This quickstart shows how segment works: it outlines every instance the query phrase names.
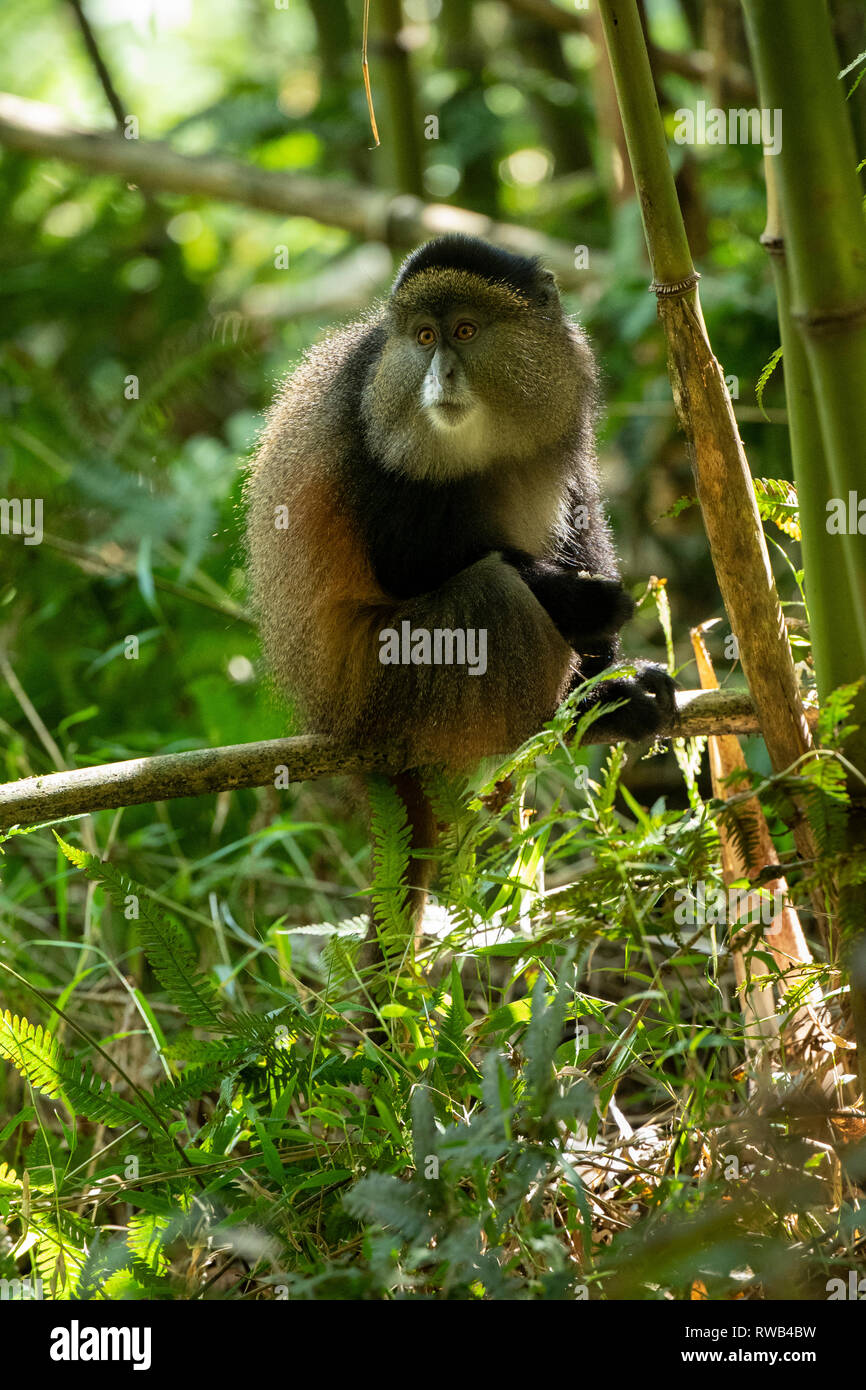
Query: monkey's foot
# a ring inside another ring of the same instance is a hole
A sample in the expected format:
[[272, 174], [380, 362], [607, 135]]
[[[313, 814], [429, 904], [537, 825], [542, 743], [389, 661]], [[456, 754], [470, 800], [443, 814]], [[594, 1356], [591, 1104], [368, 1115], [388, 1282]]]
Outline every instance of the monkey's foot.
[[635, 667], [635, 674], [605, 680], [594, 690], [587, 703], [593, 705], [604, 705], [623, 700], [627, 701], [617, 709], [601, 715], [592, 727], [612, 740], [639, 741], [672, 732], [676, 719], [675, 683], [664, 667], [656, 663], [638, 660], [622, 664]]

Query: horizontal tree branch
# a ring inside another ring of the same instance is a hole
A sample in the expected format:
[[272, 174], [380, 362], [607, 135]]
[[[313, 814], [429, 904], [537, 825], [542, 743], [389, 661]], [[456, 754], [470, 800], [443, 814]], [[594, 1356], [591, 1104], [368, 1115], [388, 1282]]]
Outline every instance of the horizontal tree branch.
[[[322, 736], [310, 735], [140, 758], [29, 778], [0, 785], [0, 832], [16, 825], [27, 826], [101, 810], [249, 787], [273, 785], [279, 769], [285, 769], [284, 782], [295, 782], [374, 771], [397, 772], [408, 766], [405, 751], [398, 747], [364, 751], [343, 749]], [[746, 693], [711, 690], [678, 692], [677, 736], [692, 737], [713, 734], [758, 734], [758, 724], [751, 699]], [[587, 743], [610, 741], [590, 731]], [[808, 715], [814, 722], [815, 710]]]
[[607, 257], [594, 251], [591, 267], [577, 270], [573, 246], [528, 228], [497, 221], [478, 213], [442, 204], [428, 204], [414, 196], [381, 191], [332, 179], [264, 169], [249, 163], [217, 155], [185, 156], [163, 141], [123, 138], [114, 130], [96, 130], [69, 125], [56, 107], [0, 92], [0, 145], [38, 157], [62, 159], [99, 173], [115, 175], [156, 192], [167, 192], [232, 201], [288, 216], [308, 217], [326, 225], [342, 228], [361, 239], [407, 249], [425, 238], [450, 231], [480, 236], [516, 253], [541, 256], [565, 288], [584, 289], [601, 278]]

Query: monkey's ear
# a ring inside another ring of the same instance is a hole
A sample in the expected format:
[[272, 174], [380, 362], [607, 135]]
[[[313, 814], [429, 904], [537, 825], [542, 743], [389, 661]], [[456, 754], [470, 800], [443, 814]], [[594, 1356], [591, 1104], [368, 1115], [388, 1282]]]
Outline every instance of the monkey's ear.
[[557, 284], [553, 272], [540, 267], [537, 274], [536, 287], [536, 298], [542, 306], [548, 308], [560, 305], [560, 298]]

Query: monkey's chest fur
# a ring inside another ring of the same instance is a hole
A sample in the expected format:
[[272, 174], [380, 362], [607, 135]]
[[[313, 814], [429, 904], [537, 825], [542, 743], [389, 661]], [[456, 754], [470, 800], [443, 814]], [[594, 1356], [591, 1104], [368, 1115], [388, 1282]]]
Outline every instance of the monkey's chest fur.
[[494, 551], [513, 550], [540, 557], [554, 553], [565, 523], [566, 496], [563, 481], [550, 469], [540, 469], [530, 478], [511, 466], [492, 467], [479, 474], [439, 483], [408, 478], [381, 468], [364, 450], [343, 474], [346, 501], [366, 544], [373, 573], [385, 592], [397, 599], [413, 598], [433, 590]]

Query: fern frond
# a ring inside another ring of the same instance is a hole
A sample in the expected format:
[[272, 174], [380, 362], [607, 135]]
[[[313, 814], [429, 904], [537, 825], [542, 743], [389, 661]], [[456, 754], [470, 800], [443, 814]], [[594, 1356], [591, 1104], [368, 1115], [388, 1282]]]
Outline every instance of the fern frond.
[[229, 1069], [224, 1061], [185, 1069], [182, 1075], [176, 1079], [166, 1080], [154, 1086], [151, 1092], [152, 1103], [161, 1113], [166, 1109], [183, 1109], [189, 1101], [198, 1098], [207, 1092], [218, 1090]]
[[849, 719], [863, 683], [863, 677], [856, 681], [836, 688], [822, 700], [819, 712], [817, 729], [819, 742], [825, 747], [838, 748], [860, 727]]
[[80, 1276], [86, 1261], [86, 1242], [92, 1231], [92, 1225], [71, 1212], [61, 1211], [50, 1216], [41, 1213], [31, 1218], [31, 1233], [39, 1238], [30, 1254], [38, 1276], [42, 1281], [44, 1295], [54, 1299], [74, 1299], [78, 1292]]
[[0, 1056], [5, 1056], [31, 1085], [49, 1098], [62, 1100], [75, 1115], [113, 1127], [144, 1125], [151, 1128], [153, 1117], [133, 1104], [116, 1095], [109, 1084], [95, 1073], [89, 1060], [82, 1065], [77, 1059], [69, 1057], [49, 1031], [7, 1011], [0, 1018]]
[[438, 900], [446, 908], [454, 931], [463, 939], [472, 934], [484, 914], [477, 867], [479, 853], [485, 842], [493, 836], [497, 827], [496, 821], [479, 813], [481, 802], [471, 791], [466, 778], [453, 775], [440, 768], [425, 768], [423, 784], [441, 828], [437, 850]]
[[173, 1037], [164, 1050], [164, 1055], [170, 1060], [201, 1064], [213, 1062], [224, 1066], [241, 1057], [248, 1051], [249, 1045], [245, 1037], [229, 1037], [209, 1039], [199, 1039], [186, 1032]]
[[227, 1023], [220, 1010], [219, 997], [213, 981], [197, 970], [193, 954], [186, 945], [179, 929], [155, 910], [149, 901], [146, 890], [111, 865], [100, 860], [96, 856], [67, 844], [55, 831], [55, 836], [65, 856], [91, 880], [101, 885], [118, 908], [123, 911], [131, 894], [137, 898], [139, 911], [138, 933], [141, 944], [150, 965], [166, 992], [169, 1001], [181, 1010], [191, 1025], [218, 1032], [227, 1029]]
[[357, 1220], [370, 1222], [399, 1233], [404, 1239], [422, 1243], [430, 1239], [436, 1231], [427, 1211], [428, 1197], [416, 1184], [403, 1181], [389, 1174], [376, 1172], [361, 1178], [344, 1198], [346, 1208]]
[[278, 1040], [291, 1025], [294, 1011], [288, 1004], [276, 1009], [259, 1014], [237, 1009], [226, 1022], [226, 1028], [235, 1038], [245, 1040], [248, 1046], [266, 1052], [274, 1047]]
[[18, 1176], [16, 1170], [4, 1162], [0, 1163], [0, 1187], [6, 1188], [12, 1190], [17, 1190], [21, 1185], [21, 1180]]
[[384, 957], [396, 951], [401, 955], [411, 933], [407, 877], [409, 868], [411, 832], [404, 803], [391, 782], [386, 778], [371, 776], [368, 781], [373, 847], [373, 878], [371, 892], [374, 905], [377, 931]]
[[473, 1020], [466, 1006], [458, 962], [454, 959], [448, 988], [451, 1000], [438, 1030], [437, 1053], [440, 1063], [447, 1074], [452, 1074], [457, 1066], [474, 1072], [475, 1068], [469, 1057], [470, 1044], [468, 1040], [468, 1031]]
[[144, 1212], [134, 1214], [129, 1221], [127, 1231], [127, 1246], [138, 1261], [156, 1275], [161, 1275], [167, 1272], [170, 1263], [164, 1252], [164, 1242], [172, 1222], [167, 1215]]
[[431, 803], [437, 821], [450, 825], [463, 820], [469, 815], [470, 788], [465, 776], [448, 773], [444, 768], [433, 766], [424, 769], [423, 778], [423, 788]]
[[801, 538], [798, 497], [795, 483], [785, 479], [760, 478], [753, 481], [759, 513], [762, 519], [771, 521], [785, 534], [798, 542]]
[[331, 993], [356, 975], [357, 961], [369, 924], [369, 919], [366, 914], [349, 919], [344, 925], [346, 929], [334, 932], [326, 941], [322, 949], [322, 960], [327, 973]]
[[526, 1075], [527, 1089], [534, 1102], [540, 1108], [551, 1090], [554, 1058], [562, 1033], [569, 993], [574, 991], [573, 969], [567, 957], [553, 1001], [548, 1004], [545, 996], [546, 984], [544, 975], [540, 972], [533, 988], [530, 1021], [525, 1037]]
[[777, 365], [783, 356], [783, 349], [780, 345], [771, 355], [761, 372], [756, 387], [756, 396], [757, 404], [767, 419], [763, 406], [763, 397], [765, 388]]

